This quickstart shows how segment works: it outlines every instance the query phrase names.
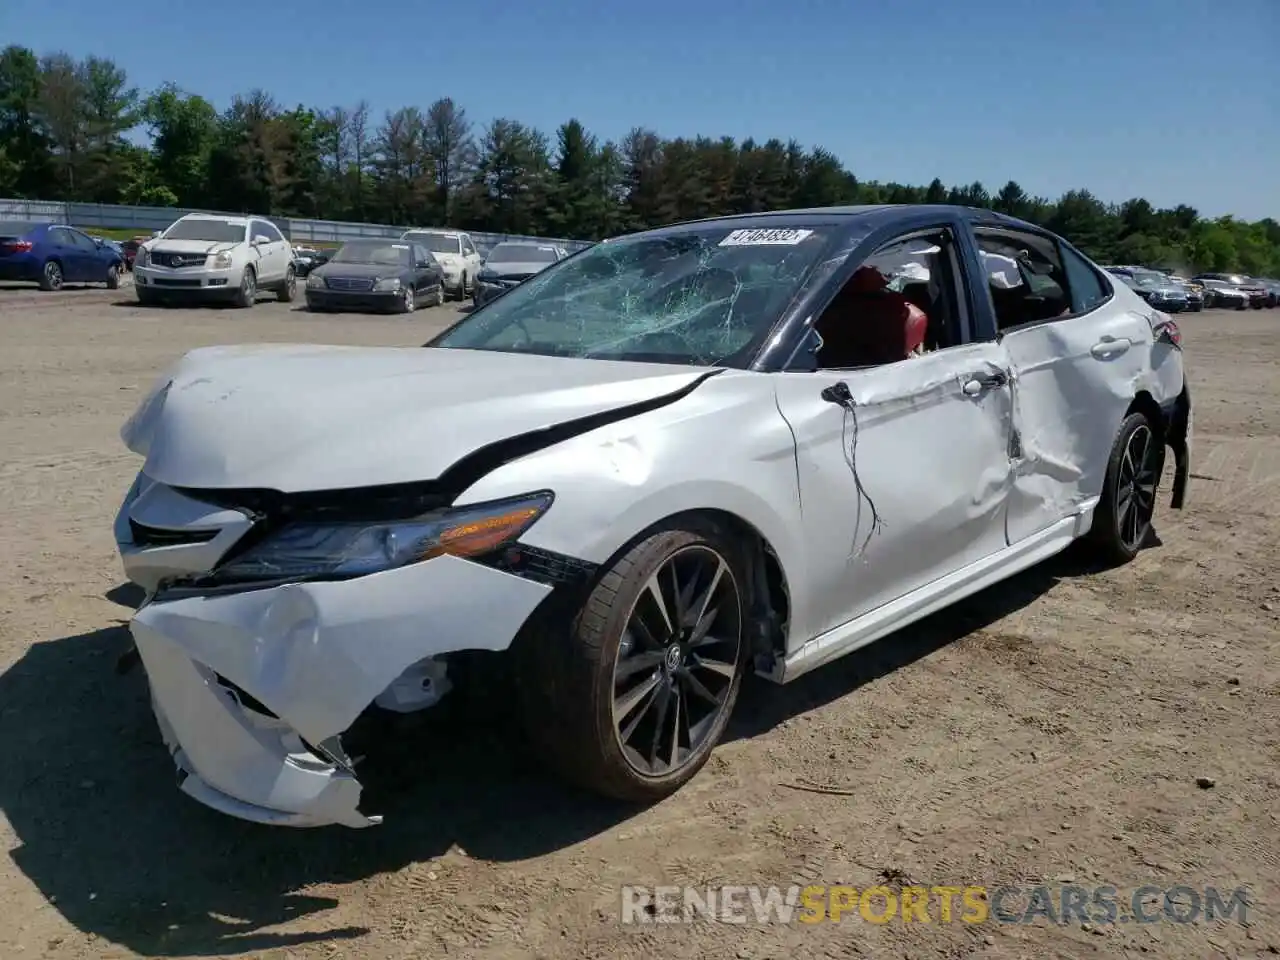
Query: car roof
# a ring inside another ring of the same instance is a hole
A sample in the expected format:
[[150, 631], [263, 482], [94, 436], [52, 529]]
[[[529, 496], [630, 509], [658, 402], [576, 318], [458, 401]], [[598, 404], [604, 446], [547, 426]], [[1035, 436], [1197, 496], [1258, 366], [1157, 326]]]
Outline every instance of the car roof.
[[659, 236], [668, 231], [675, 233], [695, 225], [719, 224], [729, 228], [780, 227], [818, 223], [847, 226], [860, 222], [871, 230], [902, 220], [928, 220], [941, 217], [951, 218], [960, 213], [977, 223], [987, 226], [1001, 226], [1026, 230], [1039, 234], [1047, 233], [1044, 229], [1026, 221], [987, 209], [945, 204], [878, 204], [801, 208], [740, 214], [686, 221], [643, 232], [648, 235]]

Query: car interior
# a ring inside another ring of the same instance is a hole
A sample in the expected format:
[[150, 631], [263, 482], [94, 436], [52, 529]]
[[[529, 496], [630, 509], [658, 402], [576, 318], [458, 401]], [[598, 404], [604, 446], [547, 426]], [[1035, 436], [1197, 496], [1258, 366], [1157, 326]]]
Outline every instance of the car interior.
[[1029, 323], [1039, 322], [1070, 314], [1071, 304], [1066, 277], [1054, 241], [1032, 234], [983, 229], [975, 231], [980, 251], [986, 258], [999, 259], [1016, 267], [1017, 276], [1010, 278], [1021, 282], [996, 282], [997, 276], [1010, 277], [1010, 271], [989, 273], [989, 289], [999, 331]]
[[942, 231], [895, 241], [877, 251], [860, 266], [820, 316], [813, 329], [821, 341], [815, 358], [818, 369], [846, 369], [898, 362], [960, 342], [956, 278], [961, 274], [950, 232]]

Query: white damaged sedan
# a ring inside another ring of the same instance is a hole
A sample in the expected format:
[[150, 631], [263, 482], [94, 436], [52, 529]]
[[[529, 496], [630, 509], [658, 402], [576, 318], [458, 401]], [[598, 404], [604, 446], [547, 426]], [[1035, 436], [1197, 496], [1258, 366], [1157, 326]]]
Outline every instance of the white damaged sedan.
[[615, 798], [653, 801], [693, 778], [723, 733], [746, 670], [782, 684], [1085, 539], [1110, 562], [1130, 561], [1149, 538], [1167, 450], [1174, 455], [1172, 506], [1181, 508], [1188, 480], [1192, 418], [1178, 327], [1059, 238], [1013, 218], [948, 205], [800, 210], [684, 224], [600, 243], [559, 263], [464, 318], [423, 348], [250, 345], [194, 350], [163, 376], [121, 432], [128, 447], [146, 459], [114, 525], [126, 575], [147, 593], [130, 626], [183, 791], [225, 814], [290, 826], [373, 824], [343, 736], [369, 712], [425, 710], [450, 693], [459, 659], [486, 650], [511, 659], [528, 730], [550, 763], [580, 784]]

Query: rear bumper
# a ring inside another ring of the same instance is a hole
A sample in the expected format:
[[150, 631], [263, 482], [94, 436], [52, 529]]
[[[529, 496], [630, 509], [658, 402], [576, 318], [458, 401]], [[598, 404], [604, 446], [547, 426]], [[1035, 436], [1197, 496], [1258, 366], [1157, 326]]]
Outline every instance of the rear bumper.
[[29, 254], [21, 254], [0, 259], [0, 281], [37, 282], [41, 279], [41, 269], [42, 265], [37, 258]]

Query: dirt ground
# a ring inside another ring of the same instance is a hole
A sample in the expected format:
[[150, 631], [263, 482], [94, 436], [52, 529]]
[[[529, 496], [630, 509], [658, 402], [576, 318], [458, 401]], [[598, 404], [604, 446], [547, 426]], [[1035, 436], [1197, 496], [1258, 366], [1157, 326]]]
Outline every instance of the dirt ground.
[[[128, 614], [110, 523], [138, 465], [116, 432], [162, 367], [193, 346], [249, 340], [417, 345], [456, 313], [445, 307], [407, 318], [311, 317], [294, 307], [263, 301], [253, 311], [138, 309], [130, 292], [0, 290], [0, 641], [0, 918], [0, 956], [389, 958], [1004, 957], [1248, 957], [1280, 954], [1280, 311], [1200, 314], [1182, 320], [1196, 405], [1195, 478], [1187, 511], [1158, 513], [1158, 543], [1124, 569], [1096, 573], [1067, 554], [784, 688], [749, 684], [728, 738], [702, 774], [676, 797], [639, 813], [595, 802], [542, 777], [506, 716], [462, 724], [441, 707], [397, 743], [399, 770], [385, 787], [385, 825], [368, 831], [265, 829], [212, 813], [180, 794], [150, 713], [142, 671], [117, 674]], [[1247, 919], [1137, 924], [961, 923], [869, 923], [855, 913], [840, 924], [621, 924], [622, 885], [816, 884], [1033, 886], [1040, 884], [1135, 887], [1250, 888]]]

